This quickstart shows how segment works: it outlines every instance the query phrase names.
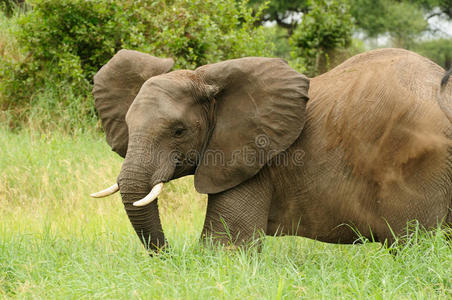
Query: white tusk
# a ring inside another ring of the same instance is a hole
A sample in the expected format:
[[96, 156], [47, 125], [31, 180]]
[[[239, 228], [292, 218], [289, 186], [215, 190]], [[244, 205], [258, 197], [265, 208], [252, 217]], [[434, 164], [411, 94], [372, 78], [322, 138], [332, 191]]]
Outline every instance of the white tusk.
[[100, 198], [108, 196], [113, 194], [119, 191], [119, 187], [117, 183], [103, 190], [96, 193], [91, 194], [90, 196], [94, 198]]
[[140, 200], [134, 202], [133, 205], [136, 206], [144, 206], [150, 203], [156, 199], [159, 195], [162, 190], [164, 184], [161, 182], [154, 186], [147, 196]]

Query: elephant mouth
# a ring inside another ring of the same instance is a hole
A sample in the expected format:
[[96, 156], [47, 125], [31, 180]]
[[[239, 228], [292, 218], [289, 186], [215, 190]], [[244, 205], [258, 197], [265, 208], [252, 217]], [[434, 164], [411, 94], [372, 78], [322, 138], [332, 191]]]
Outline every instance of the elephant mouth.
[[[150, 187], [152, 187], [145, 197], [135, 201], [131, 204], [136, 207], [140, 207], [148, 205], [157, 199], [161, 193], [165, 184], [174, 179], [193, 174], [196, 168], [196, 164], [187, 164], [185, 159], [179, 156], [177, 157], [172, 157], [172, 163], [165, 165], [168, 167], [163, 167], [158, 170], [153, 174], [155, 179], [151, 181]], [[96, 198], [101, 198], [109, 196], [121, 190], [118, 183], [115, 184], [103, 190], [96, 193], [91, 194], [90, 196]]]
[[[147, 205], [157, 199], [163, 189], [163, 185], [167, 183], [176, 177], [179, 173], [174, 170], [172, 176], [162, 177], [166, 179], [155, 180], [151, 186], [153, 187], [148, 194], [143, 198], [139, 200], [133, 202], [133, 206], [141, 207]], [[90, 194], [91, 197], [96, 198], [103, 198], [111, 195], [120, 191], [119, 185], [120, 184], [116, 183], [111, 186], [105, 189], [95, 193]]]
[[172, 179], [173, 179], [176, 172], [176, 167], [169, 168], [165, 171], [161, 172], [166, 174], [162, 176], [162, 174], [156, 174], [158, 179], [154, 180], [151, 185], [152, 187], [149, 193], [143, 198], [139, 200], [133, 202], [133, 206], [140, 207], [145, 206], [149, 204], [158, 198], [163, 189], [164, 185]]
[[143, 198], [137, 201], [133, 202], [133, 206], [142, 207], [140, 206], [145, 206], [149, 204], [154, 201], [158, 197], [161, 192], [165, 183], [161, 182], [155, 185], [154, 185], [150, 192]]
[[[150, 192], [143, 198], [139, 200], [133, 202], [133, 206], [135, 206], [139, 207], [144, 206], [154, 201], [160, 194], [163, 188], [164, 184], [165, 183], [169, 181], [162, 181], [154, 185]], [[94, 198], [101, 198], [109, 196], [119, 191], [119, 186], [116, 182], [115, 184], [105, 189], [95, 193], [92, 193], [90, 196]]]

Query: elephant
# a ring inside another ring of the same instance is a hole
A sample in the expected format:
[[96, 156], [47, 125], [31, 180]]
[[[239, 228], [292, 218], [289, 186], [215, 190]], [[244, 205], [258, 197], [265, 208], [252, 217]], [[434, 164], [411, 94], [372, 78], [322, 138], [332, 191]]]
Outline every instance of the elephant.
[[331, 70], [314, 78], [309, 78], [292, 69], [285, 60], [277, 58], [244, 57], [201, 66], [193, 70], [172, 70], [175, 61], [131, 50], [121, 50], [95, 74], [93, 93], [108, 144], [124, 159], [116, 184], [91, 196], [103, 197], [119, 191], [130, 222], [146, 249], [157, 251], [167, 245], [160, 221], [157, 198], [165, 183], [183, 176], [194, 175], [194, 186], [199, 193], [208, 194], [207, 212], [201, 238], [211, 237], [223, 244], [244, 245], [252, 241], [257, 233], [276, 236], [295, 235], [330, 243], [350, 244], [356, 242], [359, 236], [383, 243], [391, 243], [406, 232], [407, 224], [415, 219], [423, 228], [430, 229], [441, 224], [452, 224], [452, 154], [451, 150], [452, 92], [449, 76], [442, 68], [426, 58], [406, 50], [389, 48], [370, 51], [353, 57]]

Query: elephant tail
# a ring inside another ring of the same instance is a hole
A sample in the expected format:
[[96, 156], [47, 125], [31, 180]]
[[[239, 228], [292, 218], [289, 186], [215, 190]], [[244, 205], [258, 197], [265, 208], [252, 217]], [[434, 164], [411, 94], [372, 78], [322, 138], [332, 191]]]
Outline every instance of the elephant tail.
[[442, 77], [440, 88], [439, 97], [438, 101], [441, 108], [451, 123], [452, 123], [452, 99], [447, 99], [446, 92], [446, 88], [450, 78], [452, 74], [452, 68], [448, 71], [447, 71], [443, 78]]

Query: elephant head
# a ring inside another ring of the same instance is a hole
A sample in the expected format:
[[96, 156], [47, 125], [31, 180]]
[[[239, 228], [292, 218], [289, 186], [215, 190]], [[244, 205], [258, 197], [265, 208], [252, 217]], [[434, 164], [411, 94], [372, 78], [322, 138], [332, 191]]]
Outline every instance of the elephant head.
[[129, 218], [136, 232], [146, 247], [154, 249], [162, 246], [165, 241], [159, 217], [156, 199], [164, 183], [182, 176], [195, 174], [195, 188], [201, 193], [218, 193], [236, 186], [252, 177], [273, 157], [290, 146], [300, 134], [305, 122], [305, 109], [308, 92], [309, 80], [289, 67], [282, 59], [251, 57], [231, 60], [203, 66], [193, 71], [181, 70], [165, 73], [172, 67], [172, 60], [160, 59], [139, 52], [122, 50], [111, 59], [95, 76], [94, 95], [97, 108], [107, 136], [107, 140], [113, 150], [125, 158], [116, 185], [93, 196], [104, 196], [119, 189]]

